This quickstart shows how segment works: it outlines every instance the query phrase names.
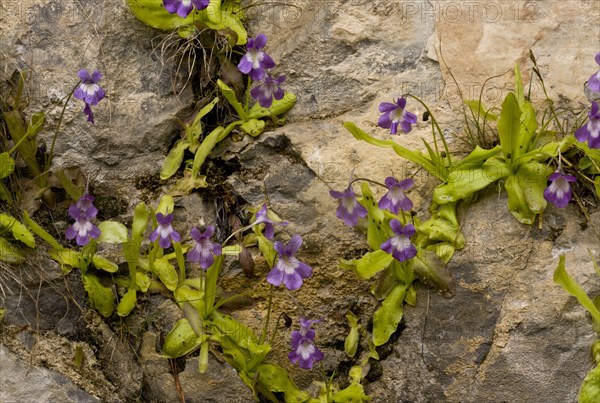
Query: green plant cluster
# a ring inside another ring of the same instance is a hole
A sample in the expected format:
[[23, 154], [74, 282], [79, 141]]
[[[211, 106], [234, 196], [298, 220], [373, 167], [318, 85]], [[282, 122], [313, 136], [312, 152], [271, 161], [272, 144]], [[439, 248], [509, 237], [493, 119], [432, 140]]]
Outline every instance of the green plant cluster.
[[[580, 388], [578, 398], [579, 403], [592, 403], [600, 401], [600, 294], [595, 296], [593, 300], [589, 297], [581, 286], [566, 272], [565, 265], [566, 260], [564, 255], [559, 256], [559, 263], [554, 274], [554, 282], [559, 285], [567, 292], [577, 298], [581, 306], [585, 308], [590, 313], [592, 320], [593, 328], [597, 335], [596, 341], [592, 344], [591, 355], [594, 361], [595, 365], [588, 373], [584, 379]], [[596, 272], [600, 277], [600, 268], [590, 252], [590, 256], [593, 261]]]
[[[550, 119], [539, 125], [538, 114], [526, 93], [518, 66], [515, 66], [515, 78], [514, 91], [506, 94], [499, 115], [489, 112], [480, 100], [464, 101], [470, 110], [472, 120], [482, 132], [491, 122], [496, 124], [499, 145], [487, 149], [478, 145], [465, 157], [459, 158], [451, 153], [442, 131], [427, 105], [413, 95], [407, 94], [422, 104], [430, 117], [434, 143], [433, 147], [423, 140], [427, 153], [408, 149], [391, 140], [383, 140], [373, 137], [350, 122], [345, 122], [344, 127], [357, 139], [379, 147], [393, 149], [399, 156], [420, 166], [441, 182], [434, 190], [430, 210], [430, 218], [424, 221], [401, 210], [398, 215], [379, 208], [373, 197], [373, 193], [366, 180], [361, 185], [362, 196], [356, 200], [368, 211], [366, 237], [371, 251], [354, 260], [340, 260], [340, 267], [353, 271], [361, 278], [367, 280], [378, 278], [371, 288], [372, 294], [382, 302], [373, 316], [372, 342], [377, 346], [384, 344], [397, 329], [403, 317], [404, 304], [414, 305], [416, 301], [414, 282], [418, 280], [444, 293], [452, 293], [453, 279], [446, 266], [456, 251], [464, 247], [465, 241], [457, 214], [458, 206], [475, 201], [479, 192], [496, 184], [502, 184], [508, 196], [508, 210], [520, 223], [532, 225], [548, 206], [544, 196], [548, 176], [557, 169], [552, 167], [558, 159], [564, 160], [592, 194], [600, 198], [600, 152], [576, 140], [572, 132], [565, 132], [550, 101]], [[418, 252], [414, 258], [400, 262], [381, 249], [382, 243], [394, 235], [390, 227], [390, 220], [398, 220], [404, 225], [413, 223], [417, 233], [412, 241]], [[348, 319], [352, 325], [345, 351], [354, 352], [358, 341], [356, 321]], [[536, 73], [541, 80], [535, 58], [531, 55]], [[550, 122], [555, 122], [558, 131], [549, 129]], [[485, 137], [480, 131], [479, 138]]]
[[[199, 372], [207, 372], [209, 352], [217, 349], [251, 389], [257, 400], [261, 397], [277, 403], [282, 395], [286, 402], [361, 402], [370, 400], [360, 383], [366, 375], [369, 359], [379, 359], [375, 348], [388, 342], [402, 320], [405, 303], [415, 306], [417, 296], [415, 284], [418, 280], [443, 293], [453, 294], [453, 279], [446, 266], [456, 252], [466, 245], [458, 214], [459, 207], [476, 199], [479, 192], [497, 184], [503, 185], [508, 197], [508, 210], [520, 223], [532, 225], [548, 206], [542, 194], [557, 161], [563, 161], [596, 195], [600, 195], [600, 152], [580, 142], [564, 130], [550, 101], [550, 119], [539, 122], [539, 115], [525, 91], [519, 70], [516, 66], [514, 90], [507, 95], [498, 114], [487, 109], [480, 100], [465, 100], [481, 139], [488, 125], [495, 124], [499, 143], [491, 148], [476, 146], [468, 155], [461, 158], [451, 153], [443, 133], [428, 107], [418, 99], [430, 115], [434, 141], [433, 146], [424, 141], [426, 152], [410, 150], [391, 140], [378, 140], [348, 121], [343, 126], [357, 139], [382, 148], [391, 148], [401, 157], [419, 165], [440, 181], [433, 193], [429, 219], [424, 220], [408, 212], [393, 213], [378, 207], [368, 180], [361, 183], [361, 197], [357, 200], [367, 211], [366, 238], [370, 251], [357, 259], [340, 261], [340, 267], [351, 270], [364, 280], [377, 279], [370, 291], [381, 302], [374, 314], [371, 338], [352, 311], [346, 315], [350, 330], [343, 346], [348, 357], [355, 357], [361, 337], [368, 338], [369, 350], [349, 372], [349, 386], [342, 389], [333, 384], [333, 376], [320, 384], [316, 398], [298, 387], [284, 368], [268, 361], [280, 321], [270, 334], [271, 298], [262, 334], [257, 335], [255, 331], [219, 309], [229, 300], [220, 294], [218, 284], [224, 258], [219, 254], [208, 269], [192, 277], [183, 256], [190, 247], [174, 241], [173, 252], [168, 253], [157, 244], [145, 242], [147, 230], [159, 227], [155, 214], [171, 215], [175, 204], [173, 197], [186, 195], [208, 184], [200, 170], [215, 147], [236, 129], [255, 138], [263, 133], [269, 121], [281, 122], [282, 116], [296, 104], [296, 96], [290, 92], [267, 108], [249, 104], [249, 83], [245, 89], [245, 98], [240, 101], [240, 88], [224, 76], [216, 80], [213, 95], [205, 100], [189, 124], [184, 122], [181, 135], [164, 160], [160, 174], [162, 180], [171, 179], [183, 168], [182, 175], [154, 209], [142, 202], [135, 207], [131, 228], [117, 221], [105, 221], [98, 224], [101, 235], [80, 249], [65, 247], [31, 217], [42, 201], [49, 205], [55, 202], [57, 188], [61, 188], [75, 201], [85, 193], [78, 173], [50, 169], [54, 147], [66, 106], [75, 88], [67, 97], [49, 152], [40, 159], [36, 136], [44, 127], [45, 115], [41, 112], [26, 120], [23, 96], [24, 76], [20, 74], [13, 82], [11, 93], [2, 100], [2, 126], [5, 130], [0, 157], [0, 200], [14, 207], [22, 206], [24, 224], [7, 212], [0, 213], [0, 261], [15, 264], [26, 262], [25, 248], [36, 249], [35, 234], [49, 245], [48, 255], [60, 265], [65, 275], [78, 268], [91, 307], [105, 317], [129, 315], [138, 305], [140, 297], [149, 292], [163, 292], [173, 299], [180, 309], [180, 318], [165, 337], [162, 352], [165, 358], [178, 358], [199, 351]], [[240, 0], [212, 0], [209, 9], [191, 12], [185, 19], [165, 11], [161, 0], [128, 0], [127, 5], [137, 19], [156, 29], [176, 32], [181, 39], [199, 38], [199, 47], [218, 46], [220, 65], [231, 67], [230, 57], [235, 47], [245, 45], [248, 39]], [[252, 228], [252, 233], [237, 237], [237, 245], [226, 245], [233, 234], [223, 244], [223, 255], [239, 255], [251, 247], [258, 247], [270, 269], [275, 267], [277, 256], [273, 242], [264, 235], [259, 222], [240, 229], [240, 233]], [[392, 220], [414, 225], [417, 233], [412, 240], [417, 250], [416, 257], [400, 262], [380, 246], [394, 235], [389, 227]], [[591, 300], [565, 270], [565, 260], [562, 256], [554, 276], [555, 282], [577, 298], [592, 315], [594, 330], [600, 334], [600, 296]], [[593, 344], [592, 352], [596, 365], [588, 374], [581, 387], [579, 398], [582, 403], [600, 401], [600, 339]], [[224, 99], [235, 114], [235, 119], [219, 124], [204, 121]], [[19, 195], [6, 183], [19, 180], [24, 176], [28, 178], [29, 192]], [[120, 253], [119, 260], [103, 256], [103, 244], [116, 245]], [[23, 161], [24, 168], [16, 172], [16, 155]], [[541, 75], [533, 57], [534, 70], [541, 81]], [[553, 121], [557, 130], [549, 129]]]
[[174, 196], [179, 196], [188, 194], [195, 189], [207, 186], [206, 176], [198, 174], [207, 157], [217, 144], [223, 140], [237, 127], [241, 129], [247, 134], [256, 137], [264, 132], [266, 125], [264, 118], [276, 119], [293, 107], [296, 101], [296, 96], [288, 91], [282, 100], [274, 100], [270, 108], [263, 108], [257, 102], [252, 108], [244, 107], [238, 100], [234, 90], [218, 79], [217, 84], [222, 95], [234, 109], [239, 118], [226, 126], [219, 126], [214, 129], [200, 141], [200, 137], [203, 133], [203, 127], [201, 119], [209, 113], [220, 100], [216, 97], [199, 111], [191, 124], [185, 126], [183, 138], [178, 140], [168, 154], [163, 163], [160, 176], [162, 180], [169, 179], [178, 171], [184, 159], [185, 152], [190, 151], [195, 155], [190, 163], [191, 167], [186, 167], [184, 171], [184, 177], [178, 180], [168, 193]]

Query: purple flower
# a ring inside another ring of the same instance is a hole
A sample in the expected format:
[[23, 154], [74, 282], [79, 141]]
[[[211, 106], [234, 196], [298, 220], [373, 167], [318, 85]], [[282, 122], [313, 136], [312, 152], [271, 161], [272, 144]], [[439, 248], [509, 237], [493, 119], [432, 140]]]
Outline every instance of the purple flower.
[[549, 202], [560, 208], [566, 207], [572, 196], [572, 189], [570, 183], [572, 182], [576, 182], [576, 177], [556, 171], [549, 178], [550, 184], [544, 191], [544, 198]]
[[353, 226], [357, 224], [359, 218], [364, 218], [367, 214], [367, 210], [357, 201], [356, 196], [352, 188], [350, 186], [342, 192], [331, 190], [329, 195], [332, 197], [339, 200], [339, 204], [336, 212], [336, 216], [344, 221], [345, 224], [349, 226]]
[[300, 317], [299, 320], [301, 327], [299, 331], [302, 337], [308, 337], [312, 339], [314, 339], [315, 335], [315, 331], [312, 328], [313, 325], [322, 321], [324, 319], [312, 319], [312, 320], [305, 317]]
[[401, 262], [411, 259], [417, 254], [417, 249], [411, 242], [410, 237], [415, 234], [415, 227], [411, 224], [404, 226], [397, 220], [394, 219], [389, 223], [395, 235], [390, 238], [380, 245], [381, 249], [390, 254], [396, 259]]
[[102, 77], [102, 75], [99, 71], [95, 71], [90, 75], [84, 68], [78, 72], [78, 76], [82, 82], [74, 92], [73, 96], [78, 99], [83, 100], [85, 103], [93, 106], [98, 104], [98, 102], [104, 98], [105, 92], [98, 84]]
[[394, 177], [387, 177], [385, 181], [388, 191], [378, 203], [379, 208], [383, 209], [387, 209], [395, 214], [401, 209], [404, 211], [410, 211], [413, 207], [413, 202], [403, 193], [414, 185], [413, 180], [409, 178], [398, 182]]
[[244, 74], [249, 74], [252, 80], [258, 81], [264, 78], [266, 74], [266, 70], [275, 67], [275, 63], [271, 57], [268, 54], [261, 50], [266, 45], [267, 39], [266, 35], [260, 34], [255, 38], [249, 38], [247, 45], [247, 53], [242, 58], [237, 68]]
[[196, 242], [194, 246], [187, 254], [187, 260], [190, 262], [199, 262], [202, 269], [208, 269], [214, 262], [214, 256], [220, 256], [222, 252], [222, 248], [221, 245], [210, 240], [210, 238], [214, 232], [214, 227], [208, 226], [204, 232], [202, 233], [195, 227], [191, 229], [190, 234], [191, 236]]
[[94, 196], [87, 194], [85, 194], [79, 198], [76, 203], [71, 205], [68, 211], [70, 216], [74, 219], [83, 216], [89, 219], [94, 219], [98, 213], [98, 209], [93, 205]]
[[300, 235], [294, 235], [286, 245], [278, 241], [274, 242], [274, 247], [278, 255], [277, 261], [273, 269], [267, 275], [267, 281], [276, 286], [280, 286], [283, 282], [289, 290], [295, 290], [301, 287], [303, 283], [303, 279], [312, 275], [312, 268], [308, 265], [300, 261], [294, 256], [298, 250], [302, 243], [302, 239]]
[[593, 101], [591, 109], [588, 114], [589, 119], [588, 123], [575, 131], [575, 137], [581, 142], [585, 142], [587, 139], [589, 148], [600, 148], [600, 114], [599, 107], [597, 102]]
[[324, 354], [314, 345], [315, 331], [310, 327], [315, 323], [319, 322], [321, 320], [309, 320], [305, 318], [300, 318], [300, 322], [301, 326], [300, 330], [294, 330], [291, 335], [291, 344], [292, 350], [288, 355], [288, 357], [292, 363], [298, 363], [301, 368], [306, 369], [312, 369], [315, 362], [321, 361], [324, 357]]
[[98, 71], [94, 71], [91, 75], [84, 68], [78, 72], [78, 76], [82, 82], [74, 92], [72, 96], [85, 102], [84, 112], [88, 118], [87, 121], [93, 124], [94, 120], [91, 106], [97, 105], [105, 96], [105, 92], [98, 84], [103, 75]]
[[391, 134], [397, 134], [398, 125], [400, 125], [402, 131], [408, 134], [411, 130], [411, 125], [416, 124], [417, 120], [416, 115], [405, 110], [406, 102], [406, 98], [398, 98], [395, 103], [383, 102], [379, 106], [379, 110], [382, 114], [379, 119], [378, 125], [383, 128], [389, 128]]
[[253, 99], [257, 100], [262, 107], [267, 108], [271, 106], [273, 99], [280, 100], [284, 97], [284, 91], [281, 87], [281, 85], [285, 80], [285, 76], [281, 75], [274, 79], [270, 74], [267, 74], [263, 82], [259, 85], [254, 87], [250, 92]]
[[90, 221], [96, 217], [98, 210], [93, 204], [94, 197], [85, 193], [76, 203], [70, 206], [68, 211], [70, 216], [76, 221], [67, 228], [66, 235], [67, 239], [71, 240], [75, 239], [78, 246], [83, 246], [90, 242], [90, 238], [99, 238], [101, 231]]
[[280, 225], [285, 226], [289, 224], [285, 221], [277, 222], [273, 222], [268, 216], [268, 211], [265, 203], [261, 208], [256, 214], [256, 219], [254, 225], [258, 224], [263, 223], [265, 224], [264, 231], [264, 235], [267, 239], [272, 240], [274, 235], [274, 225]]
[[[589, 78], [588, 83], [588, 87], [591, 91], [596, 92], [600, 92], [600, 70], [594, 74]], [[595, 55], [595, 60], [598, 65], [600, 65], [600, 52]]]
[[163, 4], [165, 8], [169, 13], [173, 14], [177, 13], [180, 18], [186, 18], [195, 7], [198, 10], [203, 10], [207, 8], [210, 4], [210, 0], [163, 0]]
[[180, 242], [181, 238], [180, 234], [175, 230], [173, 228], [171, 224], [173, 220], [173, 214], [169, 214], [165, 216], [161, 213], [157, 213], [156, 218], [158, 222], [158, 226], [149, 236], [150, 241], [155, 242], [159, 237], [159, 246], [163, 249], [167, 249], [171, 244], [171, 240], [174, 242]]

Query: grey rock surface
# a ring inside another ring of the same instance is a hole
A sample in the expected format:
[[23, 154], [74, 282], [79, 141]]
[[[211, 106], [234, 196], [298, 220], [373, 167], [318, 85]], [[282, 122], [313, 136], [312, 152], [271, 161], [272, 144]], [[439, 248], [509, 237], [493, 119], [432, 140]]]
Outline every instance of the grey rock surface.
[[[339, 258], [353, 259], [368, 250], [361, 229], [345, 227], [335, 216], [336, 203], [327, 192], [346, 188], [350, 172], [382, 182], [386, 176], [413, 177], [417, 185], [408, 193], [420, 218], [426, 218], [435, 179], [388, 151], [355, 140], [340, 124], [350, 120], [369, 133], [389, 140], [386, 130], [377, 128], [378, 104], [410, 91], [428, 103], [456, 152], [468, 151], [461, 141], [463, 127], [458, 88], [468, 100], [477, 98], [486, 79], [520, 66], [527, 83], [529, 79], [528, 49], [534, 50], [551, 96], [563, 106], [588, 105], [582, 90], [584, 81], [599, 68], [593, 61], [599, 42], [600, 3], [593, 1], [480, 2], [371, 0], [288, 0], [281, 2], [246, 1], [250, 33], [268, 34], [267, 50], [279, 64], [276, 71], [287, 75], [286, 88], [299, 97], [285, 125], [259, 137], [221, 144], [208, 161], [213, 167], [228, 163], [239, 168], [223, 181], [239, 196], [254, 206], [268, 201], [273, 210], [292, 224], [287, 228], [305, 239], [299, 256], [316, 270], [297, 297], [308, 316], [327, 318], [318, 325], [317, 341], [326, 354], [325, 369], [347, 368], [352, 362], [343, 357], [343, 342], [348, 330], [344, 315], [351, 309], [365, 326], [377, 303], [369, 291], [369, 284], [338, 268]], [[379, 365], [374, 364], [366, 388], [376, 402], [424, 402], [573, 401], [590, 364], [589, 349], [594, 336], [586, 312], [551, 280], [560, 253], [567, 254], [567, 269], [592, 296], [600, 292], [587, 249], [598, 259], [599, 217], [596, 211], [586, 229], [575, 205], [559, 211], [551, 207], [545, 212], [542, 228], [521, 226], [508, 214], [504, 193], [493, 188], [461, 213], [467, 245], [449, 264], [457, 283], [455, 298], [446, 299], [424, 288], [419, 289], [417, 307], [406, 307], [403, 329], [386, 348]], [[181, 89], [185, 74], [172, 62], [163, 63], [153, 50], [164, 35], [140, 24], [118, 0], [67, 2], [26, 0], [0, 4], [0, 79], [7, 78], [17, 66], [31, 71], [29, 112], [47, 108], [49, 124], [40, 137], [49, 141], [61, 110], [60, 100], [71, 90], [78, 68], [101, 69], [108, 98], [95, 108], [96, 126], [87, 125], [80, 102], [69, 103], [57, 145], [56, 166], [81, 166], [98, 192], [112, 195], [127, 211], [147, 192], [158, 195], [168, 187], [155, 181], [163, 158], [180, 131], [172, 116], [191, 106], [192, 93]], [[97, 323], [88, 330], [97, 333], [102, 352], [90, 351], [106, 363], [97, 370], [114, 381], [119, 371], [110, 372], [109, 348], [119, 350], [116, 370], [131, 370], [127, 398], [140, 393], [145, 399], [178, 400], [172, 373], [164, 358], [158, 356], [159, 341], [153, 339], [143, 346], [139, 365], [124, 343], [109, 340], [115, 335], [104, 323]], [[252, 397], [227, 366], [212, 361], [217, 379], [201, 383], [194, 358], [188, 358], [179, 380], [189, 399], [232, 393], [229, 401], [247, 401]], [[251, 290], [257, 305], [233, 314], [258, 330], [266, 309], [266, 264], [257, 258], [254, 278], [246, 278], [235, 261], [229, 260], [223, 274], [223, 290], [229, 293]], [[209, 194], [202, 192], [178, 202], [177, 221], [191, 215], [185, 227], [213, 223], [215, 210]], [[419, 122], [409, 136], [392, 137], [402, 146], [424, 150], [422, 139], [432, 142], [429, 123]], [[498, 105], [513, 79], [511, 72], [490, 82], [483, 96], [488, 105]], [[290, 329], [281, 331], [284, 342], [275, 346], [269, 358], [285, 365]], [[287, 365], [297, 383], [307, 388], [319, 375]], [[274, 294], [275, 312], [298, 313], [285, 293]], [[44, 329], [51, 330], [63, 312], [63, 300], [57, 296], [55, 314], [45, 318]], [[20, 326], [16, 301], [7, 311], [7, 321]], [[28, 318], [35, 318], [34, 298], [21, 308]], [[40, 301], [43, 308], [52, 301], [50, 289]], [[424, 108], [410, 100], [410, 108], [420, 116]]]
[[11, 352], [4, 346], [0, 344], [0, 400], [4, 403], [62, 402], [69, 402], [94, 403], [102, 401], [98, 398], [85, 392], [72, 382], [69, 378], [62, 374], [42, 367], [30, 365]]
[[[208, 402], [212, 403], [225, 402], [242, 403], [254, 401], [251, 391], [243, 382], [232, 367], [227, 364], [217, 361], [212, 354], [209, 354], [209, 368], [206, 372], [201, 374], [198, 370], [198, 357], [192, 357], [185, 360], [185, 369], [178, 373], [178, 381], [182, 389], [181, 393], [185, 396], [186, 402]], [[143, 336], [141, 356], [141, 361], [144, 368], [145, 398], [157, 401], [178, 401], [177, 390], [174, 386], [174, 380], [171, 367], [167, 358], [156, 353], [157, 345], [157, 335], [147, 331]]]

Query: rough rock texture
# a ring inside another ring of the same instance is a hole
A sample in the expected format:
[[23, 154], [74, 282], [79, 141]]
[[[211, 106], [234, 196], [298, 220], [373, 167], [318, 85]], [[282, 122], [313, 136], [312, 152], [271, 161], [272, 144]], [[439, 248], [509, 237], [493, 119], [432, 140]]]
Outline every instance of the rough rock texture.
[[[465, 98], [477, 98], [485, 78], [511, 70], [518, 61], [526, 81], [529, 75], [528, 48], [536, 54], [551, 98], [561, 99], [561, 106], [583, 102], [582, 84], [597, 68], [593, 56], [598, 50], [600, 5], [595, 1], [498, 2], [402, 1], [390, 0], [286, 0], [247, 8], [251, 33], [265, 32], [269, 37], [268, 50], [278, 63], [277, 72], [287, 74], [286, 88], [297, 94], [299, 100], [285, 125], [256, 139], [223, 142], [207, 163], [213, 167], [235, 167], [223, 180], [237, 196], [254, 205], [268, 201], [276, 212], [290, 222], [289, 232], [302, 234], [305, 242], [299, 256], [316, 270], [301, 291], [293, 294], [308, 316], [327, 318], [319, 324], [317, 340], [326, 355], [325, 370], [339, 369], [339, 381], [353, 362], [344, 358], [343, 341], [347, 331], [345, 312], [352, 310], [365, 326], [377, 303], [369, 292], [369, 284], [338, 268], [338, 258], [355, 258], [368, 250], [360, 229], [348, 229], [334, 215], [336, 204], [327, 191], [347, 187], [349, 173], [381, 181], [393, 172], [398, 177], [413, 175], [417, 186], [408, 193], [419, 216], [425, 218], [435, 179], [392, 153], [355, 140], [340, 124], [349, 119], [371, 134], [389, 139], [384, 130], [376, 128], [378, 104], [409, 91], [427, 101], [456, 151], [467, 151], [460, 140], [463, 123], [456, 88], [447, 68], [455, 75]], [[405, 327], [382, 352], [380, 365], [373, 363], [367, 390], [377, 402], [400, 401], [528, 402], [573, 401], [591, 362], [588, 355], [593, 336], [588, 316], [576, 302], [551, 281], [559, 253], [567, 253], [567, 270], [594, 296], [600, 289], [587, 249], [598, 258], [599, 216], [596, 212], [584, 230], [582, 217], [573, 204], [561, 211], [549, 207], [541, 228], [521, 226], [508, 214], [504, 192], [493, 188], [461, 213], [467, 245], [449, 264], [457, 283], [456, 296], [448, 300], [421, 287], [417, 307], [405, 309]], [[32, 70], [30, 112], [51, 108], [43, 139], [50, 139], [61, 109], [60, 99], [70, 91], [78, 68], [102, 69], [108, 97], [96, 109], [96, 126], [86, 124], [81, 103], [69, 103], [57, 147], [56, 165], [80, 165], [98, 192], [113, 195], [126, 211], [145, 192], [159, 194], [167, 187], [155, 181], [162, 159], [179, 130], [172, 117], [189, 107], [191, 93], [173, 94], [172, 78], [182, 90], [175, 63], [162, 63], [152, 49], [162, 35], [136, 21], [119, 0], [95, 2], [10, 1], [0, 4], [0, 78], [5, 79], [18, 66]], [[95, 381], [105, 400], [130, 398], [138, 393], [146, 400], [172, 401], [178, 399], [171, 367], [155, 350], [160, 344], [144, 326], [163, 332], [169, 331], [151, 318], [154, 312], [145, 305], [123, 327], [84, 315], [78, 326], [88, 338], [90, 356], [104, 362], [95, 366]], [[265, 263], [257, 258], [254, 278], [245, 278], [238, 263], [230, 258], [222, 275], [224, 292], [249, 292], [256, 304], [233, 313], [257, 331], [265, 314], [268, 286], [262, 279], [268, 270]], [[73, 329], [61, 330], [64, 303], [45, 282], [39, 295], [34, 280], [28, 287], [35, 298], [18, 310], [15, 298], [5, 305], [12, 333], [17, 334], [21, 313], [35, 322], [37, 309], [31, 301], [57, 300], [56, 317], [41, 328], [74, 338]], [[209, 393], [195, 371], [197, 360], [188, 358], [179, 380], [187, 397], [238, 392], [239, 401], [247, 401], [248, 393], [224, 366], [211, 361], [231, 386], [224, 390], [218, 381]], [[182, 227], [214, 222], [211, 195], [204, 192], [178, 201], [176, 220], [189, 219]], [[423, 149], [421, 137], [431, 142], [429, 124], [421, 121], [410, 135], [393, 138], [406, 147]], [[489, 105], [499, 101], [512, 80], [511, 73], [494, 80], [483, 96]], [[274, 309], [296, 318], [299, 310], [285, 292], [275, 292]], [[285, 365], [290, 329], [284, 329], [269, 359]], [[105, 383], [116, 382], [119, 371], [130, 371], [127, 394], [120, 396]], [[288, 366], [299, 385], [306, 387], [320, 375]], [[111, 339], [124, 334], [131, 336], [130, 345]], [[420, 115], [425, 109], [410, 100], [409, 107]], [[94, 395], [93, 384], [77, 383]], [[52, 346], [53, 335], [38, 341]], [[35, 365], [52, 365], [50, 358]], [[113, 350], [118, 352], [111, 372]], [[139, 364], [131, 350], [141, 355]]]
[[40, 401], [81, 402], [89, 403], [100, 402], [100, 399], [81, 390], [67, 377], [60, 373], [41, 367], [33, 367], [9, 351], [2, 345], [0, 345], [0, 398], [3, 403], [10, 403]]
[[[185, 362], [185, 369], [178, 374], [178, 379], [187, 402], [205, 402], [209, 403], [228, 402], [253, 402], [252, 392], [243, 382], [232, 367], [225, 363], [218, 362], [213, 356], [209, 354], [209, 370], [202, 374], [198, 370], [198, 357], [188, 358]], [[176, 389], [172, 387], [173, 379], [172, 370], [169, 366], [169, 362], [156, 353], [157, 345], [157, 338], [155, 334], [148, 332], [144, 334], [141, 353], [141, 360], [144, 367], [144, 381], [147, 385], [146, 390], [146, 398], [161, 401], [176, 401], [178, 398]]]
[[[474, 402], [525, 401], [539, 402], [576, 400], [579, 384], [591, 366], [589, 350], [594, 338], [589, 315], [552, 280], [558, 254], [567, 253], [567, 271], [595, 295], [599, 292], [600, 280], [593, 273], [593, 266], [587, 254], [588, 248], [597, 254], [597, 235], [591, 228], [581, 232], [582, 219], [572, 210], [558, 211], [552, 208], [546, 216], [547, 226], [556, 232], [520, 226], [505, 209], [506, 198], [489, 193], [486, 198], [470, 206], [469, 214], [463, 223], [465, 235], [470, 242], [449, 264], [457, 283], [456, 295], [450, 300], [422, 289], [417, 307], [407, 307], [405, 319], [407, 327], [394, 347], [394, 353], [382, 362], [383, 378], [369, 386], [372, 393], [386, 401], [463, 401]], [[598, 228], [600, 216], [596, 213], [593, 224]]]
[[[517, 62], [523, 72], [529, 69], [529, 48], [534, 53], [552, 98], [563, 97], [571, 101], [583, 101], [583, 82], [587, 80], [596, 67], [591, 56], [597, 53], [600, 33], [596, 22], [600, 16], [600, 7], [596, 1], [535, 1], [503, 2], [495, 1], [473, 2], [442, 1], [424, 2], [417, 7], [406, 6], [411, 14], [419, 15], [422, 20], [434, 19], [436, 23], [435, 34], [432, 40], [438, 51], [441, 37], [442, 54], [445, 65], [442, 71], [445, 81], [450, 87], [448, 92], [456, 94], [456, 87], [447, 70], [451, 70], [468, 99], [477, 98], [486, 78], [506, 73]], [[510, 73], [494, 80], [486, 86], [483, 97], [489, 105], [499, 105], [503, 98], [501, 88], [510, 88], [514, 76]], [[532, 99], [544, 99], [543, 90], [537, 79], [532, 85]], [[528, 84], [529, 78], [527, 74], [523, 81]], [[442, 59], [434, 53], [432, 57]], [[575, 77], [583, 78], [574, 82]]]
[[90, 1], [68, 2], [46, 0], [40, 1], [4, 1], [0, 18], [0, 54], [4, 60], [0, 78], [6, 80], [17, 67], [29, 73], [28, 92], [32, 113], [43, 109], [47, 114], [48, 124], [39, 136], [50, 145], [63, 105], [61, 101], [67, 96], [78, 81], [76, 74], [79, 69], [98, 70], [104, 74], [101, 83], [107, 94], [107, 98], [94, 108], [95, 125], [88, 124], [83, 113], [84, 103], [75, 99], [69, 103], [63, 121], [63, 128], [57, 141], [54, 165], [63, 167], [80, 166], [86, 175], [92, 177], [95, 185], [117, 195], [129, 194], [137, 181], [158, 172], [162, 157], [178, 131], [178, 126], [172, 118], [183, 103], [189, 102], [189, 92], [184, 92], [180, 97], [174, 96], [171, 78], [177, 68], [173, 65], [163, 67], [154, 49], [160, 42], [159, 33], [139, 23], [121, 1]]

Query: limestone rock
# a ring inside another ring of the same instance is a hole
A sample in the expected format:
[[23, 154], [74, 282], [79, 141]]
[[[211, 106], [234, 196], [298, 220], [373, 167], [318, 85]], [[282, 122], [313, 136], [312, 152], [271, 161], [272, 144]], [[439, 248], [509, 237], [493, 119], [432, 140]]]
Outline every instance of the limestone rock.
[[[378, 104], [410, 92], [428, 103], [456, 152], [466, 151], [460, 140], [464, 124], [457, 87], [448, 71], [452, 71], [465, 98], [477, 99], [485, 79], [510, 70], [519, 62], [526, 84], [529, 80], [528, 50], [533, 49], [551, 97], [564, 106], [584, 101], [583, 82], [599, 68], [594, 62], [600, 6], [598, 2], [483, 2], [355, 0], [263, 2], [245, 1], [251, 34], [264, 33], [270, 38], [266, 48], [278, 63], [277, 72], [288, 75], [285, 87], [299, 97], [285, 125], [254, 139], [222, 143], [206, 163], [212, 167], [236, 167], [221, 181], [235, 196], [257, 207], [267, 200], [275, 212], [291, 223], [287, 231], [304, 236], [299, 257], [314, 268], [314, 274], [296, 297], [308, 316], [327, 318], [317, 326], [317, 342], [326, 354], [325, 366], [328, 372], [352, 364], [341, 351], [348, 327], [344, 315], [351, 309], [365, 326], [377, 303], [368, 290], [370, 285], [338, 267], [339, 258], [353, 259], [368, 250], [360, 227], [349, 229], [335, 217], [336, 203], [327, 192], [346, 188], [350, 173], [382, 182], [386, 176], [413, 177], [417, 185], [409, 193], [421, 218], [426, 218], [433, 187], [440, 183], [413, 164], [404, 162], [389, 149], [379, 149], [354, 139], [341, 125], [349, 120], [376, 137], [393, 140], [406, 147], [424, 150], [421, 138], [432, 143], [430, 123], [420, 121], [410, 134], [393, 137], [377, 126]], [[491, 189], [464, 212], [463, 228], [468, 243], [449, 264], [457, 283], [456, 296], [450, 300], [420, 288], [416, 308], [406, 307], [404, 327], [369, 377], [368, 391], [376, 401], [572, 401], [589, 366], [588, 350], [594, 336], [587, 316], [574, 300], [551, 281], [559, 253], [567, 253], [567, 269], [593, 295], [600, 291], [586, 248], [598, 258], [598, 212], [592, 212], [592, 223], [583, 231], [574, 205], [560, 211], [548, 208], [541, 228], [520, 226], [508, 213], [504, 193]], [[29, 113], [48, 108], [48, 125], [40, 137], [50, 142], [62, 107], [60, 100], [72, 90], [79, 68], [102, 70], [107, 99], [95, 108], [96, 126], [86, 124], [81, 103], [68, 104], [54, 161], [59, 166], [80, 165], [100, 194], [110, 194], [130, 212], [145, 190], [156, 195], [168, 187], [155, 179], [163, 159], [180, 130], [172, 116], [191, 105], [192, 93], [181, 89], [187, 73], [152, 52], [164, 35], [138, 23], [119, 0], [65, 2], [28, 0], [0, 5], [0, 80], [9, 76], [16, 67], [31, 71]], [[142, 393], [148, 399], [178, 400], [169, 366], [157, 353], [157, 339], [152, 339], [152, 355], [143, 347], [139, 366], [131, 352], [117, 356], [119, 371], [131, 370], [126, 398]], [[198, 359], [191, 357], [179, 377], [187, 397], [200, 399], [232, 392], [225, 401], [246, 401], [252, 397], [229, 367], [210, 361], [216, 369], [204, 385], [195, 369]], [[257, 305], [233, 314], [259, 330], [267, 305], [266, 263], [257, 259], [254, 276], [248, 279], [230, 258], [223, 272], [223, 291], [229, 293], [250, 292]], [[190, 219], [181, 228], [215, 222], [214, 194], [208, 190], [177, 201], [176, 220]], [[286, 359], [290, 329], [284, 329], [269, 358], [286, 366], [298, 384], [306, 388], [320, 376], [291, 366]], [[482, 97], [488, 105], [498, 104], [514, 81], [511, 72], [490, 82]], [[88, 333], [95, 332], [107, 366], [114, 333], [104, 322], [94, 321]], [[298, 316], [286, 293], [276, 292], [272, 302], [277, 312]], [[407, 107], [420, 117], [425, 109], [412, 99]], [[48, 317], [44, 326], [50, 329], [58, 317]], [[533, 86], [534, 97], [541, 97], [541, 87]], [[132, 323], [145, 315], [134, 310]], [[162, 319], [143, 323], [160, 327]], [[34, 317], [35, 309], [27, 307], [28, 317]], [[118, 371], [108, 377], [117, 383]]]
[[93, 403], [100, 402], [100, 399], [82, 390], [63, 374], [41, 367], [35, 367], [30, 365], [11, 352], [4, 346], [0, 344], [0, 401], [7, 403], [30, 402], [35, 401], [78, 402]]

